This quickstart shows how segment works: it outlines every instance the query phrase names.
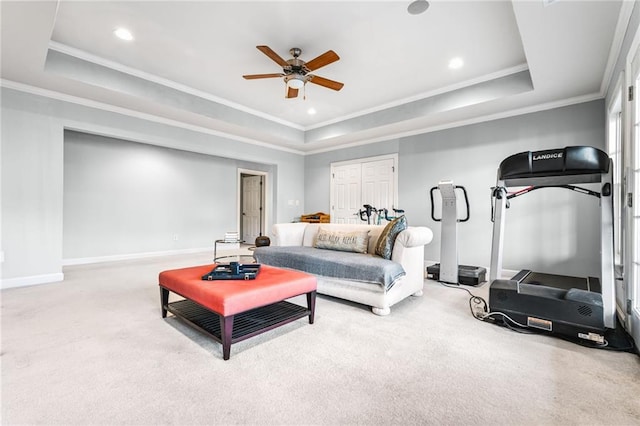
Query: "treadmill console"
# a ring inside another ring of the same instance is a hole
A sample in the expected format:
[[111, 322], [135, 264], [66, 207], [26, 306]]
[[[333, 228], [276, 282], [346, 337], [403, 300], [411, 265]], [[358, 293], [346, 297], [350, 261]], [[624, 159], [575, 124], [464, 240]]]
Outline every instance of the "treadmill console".
[[522, 178], [545, 177], [574, 175], [597, 174], [607, 173], [609, 168], [609, 158], [606, 153], [596, 148], [588, 146], [573, 146], [560, 149], [537, 151], [528, 151], [512, 155], [501, 162], [498, 173], [499, 179], [504, 180]]

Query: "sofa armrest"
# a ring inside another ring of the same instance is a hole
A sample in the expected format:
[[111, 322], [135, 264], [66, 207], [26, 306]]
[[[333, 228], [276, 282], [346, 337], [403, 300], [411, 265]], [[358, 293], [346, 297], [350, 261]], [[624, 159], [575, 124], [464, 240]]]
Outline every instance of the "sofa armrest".
[[306, 227], [307, 227], [307, 223], [298, 222], [294, 223], [284, 223], [274, 224], [272, 228], [273, 246], [302, 246]]
[[433, 233], [428, 227], [411, 227], [398, 234], [394, 244], [391, 259], [392, 260], [401, 264], [405, 270], [406, 274], [406, 280], [416, 283], [422, 283], [424, 279], [424, 245], [428, 244], [433, 239]]
[[433, 232], [429, 228], [425, 227], [411, 227], [399, 233], [395, 241], [395, 245], [399, 243], [408, 248], [411, 247], [423, 246], [431, 242], [433, 238]]

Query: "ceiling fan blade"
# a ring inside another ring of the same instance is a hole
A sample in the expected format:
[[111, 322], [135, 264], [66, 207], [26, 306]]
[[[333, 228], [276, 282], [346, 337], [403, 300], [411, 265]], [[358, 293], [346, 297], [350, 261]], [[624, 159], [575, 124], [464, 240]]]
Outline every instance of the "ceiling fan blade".
[[340, 59], [338, 55], [331, 49], [323, 54], [305, 63], [306, 68], [310, 71], [312, 71], [320, 68], [336, 61]]
[[277, 73], [273, 73], [269, 74], [259, 74], [247, 75], [243, 75], [243, 78], [248, 79], [255, 79], [268, 78], [283, 77], [284, 75], [285, 74]]
[[298, 89], [288, 87], [286, 98], [296, 98], [298, 95]]
[[261, 45], [262, 46], [256, 46], [260, 51], [270, 58], [279, 65], [283, 67], [289, 66], [288, 65], [288, 63], [281, 57], [269, 47]]
[[308, 81], [312, 83], [338, 91], [341, 90], [344, 85], [343, 83], [324, 78], [323, 77], [307, 75], [307, 77], [311, 77]]

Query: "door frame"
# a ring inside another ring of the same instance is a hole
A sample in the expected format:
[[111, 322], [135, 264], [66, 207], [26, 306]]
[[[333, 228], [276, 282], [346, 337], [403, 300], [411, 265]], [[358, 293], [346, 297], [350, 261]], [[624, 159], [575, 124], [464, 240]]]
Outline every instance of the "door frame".
[[[634, 128], [636, 116], [640, 112], [635, 109], [640, 107], [639, 95], [640, 89], [636, 84], [633, 65], [633, 59], [640, 60], [640, 29], [635, 35], [628, 52], [625, 63], [626, 76], [625, 87], [634, 86], [634, 100], [632, 101], [626, 96], [626, 111], [623, 119], [625, 123], [625, 165], [628, 166], [627, 194], [631, 194], [634, 204], [638, 203], [638, 195], [640, 188], [636, 187], [634, 168], [640, 166], [634, 163], [636, 158], [640, 158], [638, 135]], [[627, 207], [627, 234], [625, 250], [625, 281], [629, 306], [627, 324], [628, 330], [637, 346], [640, 342], [640, 273], [636, 267], [634, 262], [640, 254], [640, 244], [634, 241], [635, 237], [640, 233], [634, 215], [637, 205]]]
[[[261, 194], [262, 199], [261, 201], [263, 214], [261, 220], [262, 235], [269, 235], [269, 229], [268, 225], [269, 221], [269, 204], [268, 200], [271, 199], [271, 189], [269, 185], [269, 173], [267, 172], [242, 168], [237, 168], [237, 197], [236, 216], [238, 221], [237, 230], [240, 236], [242, 233], [242, 207], [243, 203], [242, 184], [242, 175], [262, 176], [263, 180], [263, 184]], [[254, 242], [246, 242], [251, 244]]]
[[[627, 251], [626, 242], [630, 222], [628, 223], [628, 214], [625, 201], [627, 185], [625, 164], [629, 155], [625, 146], [627, 138], [626, 131], [625, 102], [626, 75], [623, 69], [617, 78], [606, 112], [607, 116], [605, 124], [607, 139], [607, 152], [611, 157], [612, 143], [621, 145], [614, 147], [620, 149], [614, 154], [618, 156], [618, 164], [614, 164], [613, 175], [614, 189], [617, 178], [620, 182], [620, 191], [614, 191], [613, 197], [614, 253], [614, 282], [617, 316], [627, 329], [629, 325], [627, 310], [628, 288], [624, 281], [624, 277], [628, 272], [625, 256]], [[616, 218], [621, 215], [618, 222]], [[619, 258], [617, 252], [620, 248]]]

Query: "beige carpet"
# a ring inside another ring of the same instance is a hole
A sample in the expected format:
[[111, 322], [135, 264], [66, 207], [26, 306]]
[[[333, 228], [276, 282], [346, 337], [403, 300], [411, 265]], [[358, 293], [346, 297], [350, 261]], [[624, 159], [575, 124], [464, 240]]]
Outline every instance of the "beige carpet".
[[[210, 255], [184, 256], [65, 268], [65, 282], [2, 291], [2, 424], [156, 425], [163, 424], [444, 424], [458, 425], [477, 424], [536, 425], [597, 424], [640, 425], [640, 357], [634, 354], [588, 349], [556, 338], [520, 334], [476, 320], [469, 314], [467, 293], [426, 280], [423, 298], [411, 298], [393, 307], [390, 317], [373, 316], [365, 307], [319, 296], [314, 326], [304, 319], [232, 346], [230, 361], [222, 361], [221, 346], [173, 318], [161, 319], [157, 275], [162, 270], [210, 262]], [[486, 288], [473, 291], [485, 295]]]

